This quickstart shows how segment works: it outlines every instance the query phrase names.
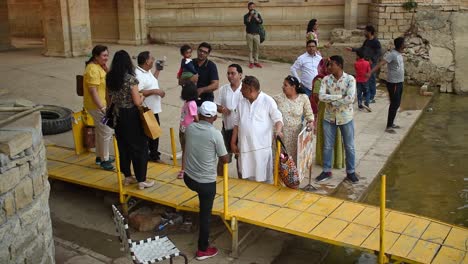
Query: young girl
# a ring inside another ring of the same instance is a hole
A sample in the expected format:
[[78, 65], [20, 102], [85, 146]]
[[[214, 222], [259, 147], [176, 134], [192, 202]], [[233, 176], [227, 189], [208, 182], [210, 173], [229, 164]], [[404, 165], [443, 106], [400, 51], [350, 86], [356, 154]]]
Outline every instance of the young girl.
[[182, 86], [181, 99], [185, 101], [182, 107], [181, 112], [180, 126], [179, 133], [179, 138], [182, 150], [182, 168], [177, 177], [179, 179], [183, 179], [184, 174], [185, 162], [185, 130], [190, 124], [194, 122], [198, 122], [198, 116], [196, 100], [198, 97], [197, 89], [196, 85], [192, 82], [187, 82]]

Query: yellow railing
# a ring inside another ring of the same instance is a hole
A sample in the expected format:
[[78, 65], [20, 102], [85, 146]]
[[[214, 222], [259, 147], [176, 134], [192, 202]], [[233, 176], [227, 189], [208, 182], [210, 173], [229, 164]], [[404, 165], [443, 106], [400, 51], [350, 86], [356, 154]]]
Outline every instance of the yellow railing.
[[379, 259], [379, 263], [382, 264], [386, 263], [385, 252], [385, 220], [386, 200], [386, 175], [382, 175], [381, 180], [381, 185], [380, 206], [380, 242]]

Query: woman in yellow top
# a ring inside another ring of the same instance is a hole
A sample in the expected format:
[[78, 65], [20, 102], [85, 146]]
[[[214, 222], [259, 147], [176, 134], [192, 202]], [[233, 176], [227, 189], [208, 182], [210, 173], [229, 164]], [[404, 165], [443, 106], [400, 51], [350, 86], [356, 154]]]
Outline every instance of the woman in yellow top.
[[302, 129], [302, 118], [304, 117], [309, 128], [313, 129], [314, 125], [314, 116], [310, 104], [309, 99], [300, 85], [299, 81], [296, 77], [289, 75], [284, 80], [282, 90], [284, 92], [273, 97], [278, 106], [279, 111], [282, 113], [284, 126], [283, 127], [283, 140], [288, 154], [292, 156], [294, 161], [297, 162], [297, 146], [298, 136]]
[[83, 98], [84, 107], [94, 120], [95, 130], [96, 162], [96, 164], [107, 170], [113, 170], [114, 168], [112, 162], [115, 160], [111, 160], [109, 154], [109, 148], [111, 143], [113, 131], [111, 128], [101, 122], [102, 118], [105, 116], [107, 105], [106, 96], [107, 98], [106, 86], [107, 62], [109, 57], [109, 53], [107, 47], [102, 45], [96, 45], [92, 51], [92, 57], [87, 61], [84, 75], [83, 86], [84, 93]]

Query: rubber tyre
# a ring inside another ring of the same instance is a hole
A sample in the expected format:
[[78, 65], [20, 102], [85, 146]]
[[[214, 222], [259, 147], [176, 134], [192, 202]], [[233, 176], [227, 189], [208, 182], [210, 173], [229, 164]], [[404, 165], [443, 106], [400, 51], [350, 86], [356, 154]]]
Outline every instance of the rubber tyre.
[[66, 132], [72, 129], [72, 116], [73, 112], [70, 109], [58, 106], [52, 105], [43, 105], [43, 107], [40, 111], [42, 122], [42, 131], [43, 135], [50, 135], [62, 133]]

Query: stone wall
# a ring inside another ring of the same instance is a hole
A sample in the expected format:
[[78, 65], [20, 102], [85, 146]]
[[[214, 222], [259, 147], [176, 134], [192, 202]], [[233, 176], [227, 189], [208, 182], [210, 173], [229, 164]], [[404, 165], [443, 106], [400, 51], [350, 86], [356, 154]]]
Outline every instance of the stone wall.
[[91, 30], [92, 38], [93, 42], [98, 43], [117, 42], [119, 38], [119, 28], [117, 10], [117, 0], [89, 0], [89, 9], [90, 14]]
[[[208, 1], [164, 0], [146, 0], [146, 14], [148, 33], [153, 40], [164, 42], [193, 41], [245, 41], [245, 27], [243, 23], [243, 17], [247, 10], [247, 1], [218, 0]], [[330, 31], [334, 28], [343, 27], [344, 21], [345, 2], [336, 0], [324, 1], [300, 1], [296, 0], [286, 1], [272, 1], [256, 1], [258, 9], [264, 19], [264, 23], [267, 33], [267, 40], [287, 41], [292, 40], [304, 40], [308, 21], [313, 18], [317, 18], [320, 25], [320, 39], [328, 39]], [[358, 2], [357, 13], [357, 23], [362, 25], [368, 23], [367, 9], [370, 1], [363, 0]]]
[[52, 229], [48, 201], [50, 188], [47, 178], [45, 146], [42, 139], [40, 114], [36, 112], [22, 119], [0, 129], [0, 209], [0, 256], [0, 263], [43, 264], [55, 263], [54, 256], [54, 245], [52, 235]]
[[42, 9], [42, 0], [8, 0], [9, 17], [10, 27], [10, 32], [12, 37], [37, 38], [43, 38]]

